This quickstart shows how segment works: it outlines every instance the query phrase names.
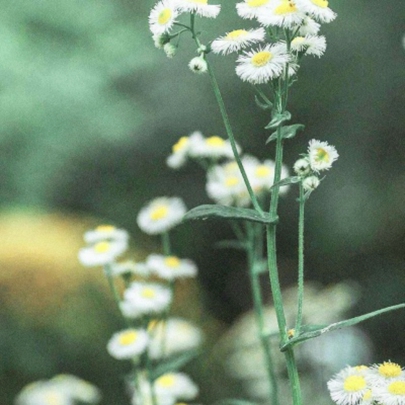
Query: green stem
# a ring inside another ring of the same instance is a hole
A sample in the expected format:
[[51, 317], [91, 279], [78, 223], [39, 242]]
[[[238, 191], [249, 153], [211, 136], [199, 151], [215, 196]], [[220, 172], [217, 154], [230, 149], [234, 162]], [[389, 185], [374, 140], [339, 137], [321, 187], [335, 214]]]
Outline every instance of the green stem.
[[298, 303], [297, 316], [295, 330], [295, 334], [298, 335], [302, 324], [303, 305], [304, 283], [304, 218], [305, 204], [304, 189], [301, 181], [299, 184], [300, 197], [299, 195], [299, 214], [298, 237]]
[[161, 234], [162, 241], [162, 245], [163, 251], [164, 256], [170, 256], [171, 254], [171, 246], [169, 232], [167, 231]]
[[274, 362], [272, 357], [270, 341], [268, 334], [265, 328], [265, 324], [263, 310], [263, 301], [259, 277], [259, 276], [255, 269], [258, 258], [260, 260], [262, 256], [256, 256], [258, 242], [259, 243], [263, 243], [261, 226], [256, 227], [255, 224], [248, 223], [248, 245], [247, 252], [249, 272], [256, 321], [258, 328], [258, 335], [264, 354], [269, 384], [269, 394], [272, 401], [272, 405], [279, 405], [278, 390], [278, 385], [274, 370]]

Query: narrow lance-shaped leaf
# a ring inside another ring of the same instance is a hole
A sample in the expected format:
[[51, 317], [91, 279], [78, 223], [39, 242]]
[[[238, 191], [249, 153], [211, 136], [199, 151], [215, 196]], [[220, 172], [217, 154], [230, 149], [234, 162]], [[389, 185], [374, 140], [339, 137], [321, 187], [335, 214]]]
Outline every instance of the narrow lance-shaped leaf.
[[267, 104], [269, 103], [263, 102], [261, 101], [258, 96], [255, 95], [255, 101], [258, 106], [262, 109], [264, 110], [268, 110], [272, 108], [272, 104]]
[[291, 119], [291, 113], [287, 111], [286, 111], [282, 113], [276, 113], [273, 117], [271, 121], [267, 125], [265, 128], [265, 129], [269, 129], [276, 128], [282, 123]]
[[283, 179], [273, 185], [271, 188], [273, 188], [277, 186], [279, 187], [291, 184], [297, 183], [301, 181], [301, 178], [298, 176], [292, 176]]
[[155, 379], [166, 373], [178, 370], [185, 366], [191, 360], [201, 354], [201, 351], [197, 349], [198, 350], [190, 350], [175, 356], [173, 356], [166, 360], [160, 360], [156, 367], [154, 369], [152, 373], [152, 378]]
[[401, 304], [395, 305], [371, 312], [366, 314], [328, 325], [318, 326], [307, 326], [307, 332], [303, 332], [298, 336], [291, 339], [285, 344], [281, 347], [281, 351], [285, 351], [290, 347], [307, 340], [315, 338], [325, 333], [329, 332], [346, 327], [355, 325], [366, 320], [387, 312], [403, 308], [405, 308], [405, 303]]
[[257, 403], [245, 400], [237, 399], [223, 399], [225, 400], [221, 400], [214, 403], [214, 405], [257, 405]]
[[250, 222], [262, 223], [267, 225], [277, 223], [279, 217], [273, 218], [267, 213], [260, 214], [256, 211], [252, 209], [225, 206], [213, 204], [207, 204], [205, 205], [201, 205], [192, 209], [186, 213], [183, 219], [186, 220], [205, 220], [209, 218], [217, 218], [239, 220], [244, 220]]
[[[295, 125], [283, 126], [281, 129], [281, 138], [284, 139], [290, 139], [296, 136], [296, 135], [298, 131], [301, 131], [306, 127], [302, 124], [293, 124]], [[272, 133], [268, 139], [267, 138], [266, 144], [277, 139], [277, 131]]]

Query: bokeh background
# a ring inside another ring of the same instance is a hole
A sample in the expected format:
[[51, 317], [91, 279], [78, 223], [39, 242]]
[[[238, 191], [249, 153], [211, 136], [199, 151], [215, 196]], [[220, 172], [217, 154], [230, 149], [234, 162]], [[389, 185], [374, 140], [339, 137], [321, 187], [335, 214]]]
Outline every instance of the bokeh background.
[[[173, 173], [164, 162], [177, 138], [198, 129], [207, 135], [226, 136], [207, 77], [194, 75], [186, 65], [195, 54], [193, 48], [183, 40], [178, 54], [171, 61], [152, 45], [147, 20], [152, 1], [107, 0], [1, 1], [0, 30], [0, 227], [3, 236], [0, 246], [0, 405], [7, 405], [26, 383], [62, 372], [73, 373], [98, 385], [104, 393], [104, 404], [128, 404], [122, 382], [127, 366], [109, 357], [104, 350], [108, 339], [121, 325], [100, 270], [81, 268], [76, 259], [83, 231], [101, 222], [113, 223], [131, 231], [133, 254], [140, 260], [159, 246], [158, 241], [142, 234], [136, 225], [136, 216], [141, 206], [154, 197], [181, 195], [189, 208], [209, 201], [204, 191], [205, 177], [199, 167], [192, 165]], [[342, 280], [354, 281], [362, 293], [351, 315], [405, 301], [405, 116], [405, 51], [402, 41], [405, 30], [405, 1], [358, 0], [354, 1], [330, 1], [339, 18], [322, 29], [329, 47], [322, 59], [305, 59], [297, 82], [292, 89], [289, 108], [295, 122], [305, 123], [306, 130], [286, 145], [285, 161], [290, 167], [313, 137], [335, 145], [341, 156], [307, 205], [306, 266], [308, 279], [327, 285]], [[242, 254], [213, 248], [215, 242], [231, 235], [224, 223], [206, 222], [181, 225], [174, 233], [174, 246], [178, 255], [195, 259], [200, 270], [197, 286], [185, 284], [176, 311], [205, 325], [209, 342], [215, 342], [251, 304]], [[252, 89], [235, 77], [233, 58], [213, 57], [213, 61], [237, 139], [245, 151], [262, 159], [273, 157], [273, 145], [265, 146], [267, 116], [254, 105]], [[361, 327], [375, 346], [374, 361], [389, 360], [405, 363], [405, 312], [398, 312], [370, 320]], [[296, 263], [296, 190], [292, 190], [280, 206], [279, 249], [282, 285], [294, 284]], [[206, 42], [232, 28], [248, 25], [237, 18], [233, 0], [221, 0], [223, 11], [216, 21], [200, 21]], [[209, 392], [216, 392], [193, 365], [189, 366], [203, 385], [202, 402], [212, 401]]]

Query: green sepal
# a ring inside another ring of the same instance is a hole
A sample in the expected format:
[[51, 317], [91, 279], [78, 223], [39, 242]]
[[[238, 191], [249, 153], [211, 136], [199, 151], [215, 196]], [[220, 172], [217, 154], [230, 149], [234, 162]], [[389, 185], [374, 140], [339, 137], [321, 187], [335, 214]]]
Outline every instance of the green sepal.
[[328, 325], [308, 325], [302, 328], [302, 332], [298, 336], [291, 338], [288, 342], [281, 346], [280, 351], [286, 351], [290, 347], [303, 342], [317, 337], [325, 333], [329, 332], [346, 327], [355, 325], [359, 323], [379, 315], [387, 312], [403, 308], [405, 308], [405, 303], [401, 304], [395, 305], [378, 310], [359, 316], [355, 317]]
[[250, 222], [262, 223], [267, 225], [278, 223], [278, 217], [272, 219], [268, 213], [259, 214], [256, 210], [236, 207], [225, 206], [214, 204], [208, 204], [195, 207], [186, 213], [183, 219], [186, 220], [205, 220], [209, 218], [216, 218], [240, 220], [244, 220]]
[[273, 185], [271, 188], [273, 188], [277, 186], [279, 187], [300, 182], [302, 180], [301, 177], [297, 176], [292, 176], [283, 179]]
[[215, 244], [215, 247], [220, 248], [226, 248], [242, 250], [246, 250], [247, 248], [247, 244], [236, 240], [222, 240], [224, 241], [220, 241]]
[[276, 128], [284, 122], [290, 120], [291, 118], [291, 113], [287, 111], [286, 111], [282, 113], [276, 113], [273, 117], [271, 121], [265, 127], [265, 129], [269, 129]]
[[195, 358], [201, 354], [201, 350], [195, 349], [197, 350], [190, 350], [175, 356], [171, 356], [167, 359], [160, 360], [154, 368], [151, 374], [152, 379], [154, 380], [160, 377], [160, 376], [169, 372], [176, 371], [180, 369], [190, 361]]
[[[294, 125], [285, 126], [281, 128], [281, 138], [284, 139], [290, 139], [296, 136], [297, 131], [301, 131], [306, 127], [302, 124], [292, 124]], [[277, 131], [272, 133], [268, 139], [267, 138], [266, 144], [277, 139], [278, 136]]]
[[255, 102], [258, 107], [264, 110], [268, 110], [272, 108], [272, 104], [269, 104], [265, 102], [262, 102], [255, 94]]

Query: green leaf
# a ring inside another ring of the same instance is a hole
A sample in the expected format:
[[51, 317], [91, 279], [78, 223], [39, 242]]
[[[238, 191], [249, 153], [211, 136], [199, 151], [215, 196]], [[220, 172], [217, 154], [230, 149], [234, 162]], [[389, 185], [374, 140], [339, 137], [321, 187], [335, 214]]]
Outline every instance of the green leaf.
[[286, 111], [281, 114], [277, 113], [274, 115], [272, 119], [269, 123], [265, 128], [265, 129], [269, 129], [276, 128], [282, 123], [291, 119], [291, 113], [287, 111]]
[[279, 187], [291, 184], [293, 184], [297, 183], [301, 181], [301, 178], [298, 176], [292, 176], [283, 179], [273, 185], [271, 188], [273, 188], [277, 186]]
[[278, 222], [278, 218], [271, 218], [269, 214], [266, 213], [260, 214], [256, 211], [252, 209], [225, 206], [213, 204], [207, 204], [205, 205], [201, 205], [192, 209], [186, 213], [183, 219], [186, 220], [205, 220], [209, 218], [216, 218], [240, 220], [244, 220], [250, 222], [254, 222], [266, 224], [273, 224]]
[[153, 380], [159, 377], [164, 374], [181, 369], [182, 367], [194, 358], [201, 354], [201, 350], [190, 350], [175, 356], [170, 357], [169, 359], [163, 360], [159, 360], [156, 366], [152, 372], [152, 378]]
[[263, 102], [255, 95], [255, 101], [258, 106], [262, 109], [265, 110], [271, 109], [272, 108], [272, 104], [270, 104]]
[[[294, 137], [298, 131], [301, 131], [306, 127], [302, 124], [295, 124], [293, 125], [285, 126], [281, 128], [281, 138], [284, 139], [290, 139]], [[267, 139], [266, 144], [277, 139], [277, 131], [272, 133], [270, 137]]]
[[405, 308], [405, 303], [401, 304], [395, 305], [371, 312], [366, 314], [328, 325], [308, 325], [298, 336], [291, 339], [285, 344], [281, 347], [280, 351], [285, 351], [290, 347], [307, 340], [315, 338], [325, 333], [344, 328], [345, 327], [352, 326], [369, 319], [384, 313], [403, 308]]
[[245, 243], [240, 242], [236, 240], [224, 240], [216, 243], [215, 246], [218, 248], [228, 248], [235, 249], [244, 250], [247, 248], [247, 244]]

